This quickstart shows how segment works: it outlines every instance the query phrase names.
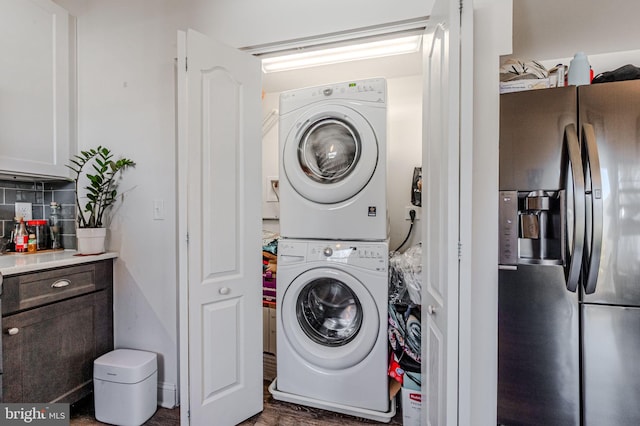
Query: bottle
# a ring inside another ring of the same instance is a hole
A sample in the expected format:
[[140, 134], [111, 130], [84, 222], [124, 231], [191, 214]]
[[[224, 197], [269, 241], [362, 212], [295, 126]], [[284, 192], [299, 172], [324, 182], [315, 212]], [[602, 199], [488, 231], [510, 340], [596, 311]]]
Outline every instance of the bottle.
[[28, 253], [32, 253], [36, 252], [37, 248], [37, 243], [36, 234], [29, 234], [28, 238], [27, 249]]
[[23, 218], [21, 216], [19, 219], [19, 225], [14, 238], [15, 248], [15, 252], [26, 252], [28, 243], [28, 236]]
[[584, 52], [577, 52], [574, 56], [570, 63], [568, 74], [568, 85], [586, 85], [590, 84], [590, 73], [591, 68], [587, 57]]
[[7, 249], [11, 252], [15, 252], [15, 238], [19, 229], [19, 222], [17, 218], [14, 218], [14, 229], [11, 231], [10, 238]]
[[51, 213], [49, 219], [49, 226], [51, 237], [51, 249], [57, 249], [61, 248], [60, 239], [61, 224], [60, 220], [59, 211], [59, 206], [57, 202], [53, 201], [50, 203]]

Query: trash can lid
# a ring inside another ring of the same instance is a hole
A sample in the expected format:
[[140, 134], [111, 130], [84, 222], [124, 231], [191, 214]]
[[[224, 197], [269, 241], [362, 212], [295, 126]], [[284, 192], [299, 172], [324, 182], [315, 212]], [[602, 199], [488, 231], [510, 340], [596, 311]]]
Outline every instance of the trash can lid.
[[157, 354], [151, 352], [128, 349], [117, 349], [101, 356], [94, 361], [94, 379], [98, 379], [121, 383], [136, 383], [145, 379], [154, 373], [157, 369]]

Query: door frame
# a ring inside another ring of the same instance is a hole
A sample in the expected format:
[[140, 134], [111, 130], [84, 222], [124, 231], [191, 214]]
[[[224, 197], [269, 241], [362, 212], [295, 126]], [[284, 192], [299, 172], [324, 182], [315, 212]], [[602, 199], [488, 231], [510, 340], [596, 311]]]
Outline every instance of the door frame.
[[[472, 215], [470, 206], [472, 201], [472, 183], [473, 135], [473, 90], [473, 6], [466, 0], [459, 0], [461, 6], [465, 5], [461, 16], [463, 28], [467, 32], [466, 43], [462, 42], [463, 64], [461, 75], [463, 92], [461, 98], [460, 165], [462, 169], [460, 177], [460, 225], [461, 240], [466, 242], [458, 247], [460, 256], [458, 311], [452, 314], [459, 318], [457, 339], [460, 343], [459, 352], [463, 353], [471, 347], [472, 314], [460, 307], [470, 307], [471, 281]], [[177, 290], [179, 317], [179, 329], [178, 342], [179, 352], [180, 402], [188, 407], [190, 397], [181, 390], [189, 389], [188, 371], [188, 291], [186, 284], [188, 280], [187, 257], [188, 237], [187, 224], [180, 220], [177, 225], [178, 239], [177, 256], [178, 266], [177, 276], [178, 286]], [[458, 373], [457, 407], [458, 421], [470, 417], [472, 401], [470, 397], [460, 393], [460, 389], [470, 389], [471, 381], [471, 370], [460, 365], [467, 362], [467, 356], [459, 353], [456, 361]], [[177, 143], [176, 151], [178, 168], [177, 177], [177, 217], [187, 217], [186, 201], [187, 197], [186, 185], [187, 179], [186, 163], [187, 153], [185, 144]], [[176, 60], [176, 72], [175, 89], [186, 90], [184, 81], [178, 77], [178, 71], [186, 68], [186, 55], [180, 53], [180, 46], [186, 44], [186, 33], [178, 30], [178, 56]], [[186, 106], [176, 95], [176, 118], [185, 120]], [[176, 131], [176, 141], [186, 140], [186, 130], [178, 127]], [[181, 425], [189, 424], [189, 410], [181, 410]], [[277, 50], [278, 46], [273, 44], [270, 49]], [[342, 36], [342, 40], [348, 40], [349, 36]], [[286, 46], [291, 42], [283, 42], [281, 46]], [[423, 343], [425, 340], [425, 331], [423, 331]], [[354, 33], [353, 40], [358, 37]]]
[[[188, 277], [189, 273], [188, 266], [188, 225], [186, 220], [178, 220], [177, 227], [177, 259], [178, 263], [177, 278], [178, 284], [177, 288], [179, 325], [179, 332], [177, 337], [179, 354], [179, 391], [178, 399], [182, 408], [180, 414], [180, 425], [189, 425], [189, 408], [190, 404], [189, 393], [189, 307]], [[176, 133], [177, 145], [176, 150], [177, 160], [177, 218], [187, 218], [188, 180], [188, 161], [187, 126], [176, 126]], [[177, 31], [177, 56], [175, 72], [176, 117], [177, 123], [185, 123], [187, 119], [187, 99], [177, 94], [187, 92], [186, 78], [181, 78], [182, 69], [186, 73], [187, 64], [186, 39], [186, 31]]]

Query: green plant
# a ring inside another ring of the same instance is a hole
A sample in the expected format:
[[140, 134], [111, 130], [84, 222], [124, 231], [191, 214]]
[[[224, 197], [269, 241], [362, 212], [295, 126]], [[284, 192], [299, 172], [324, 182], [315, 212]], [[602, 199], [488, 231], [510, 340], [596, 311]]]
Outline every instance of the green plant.
[[[76, 199], [76, 204], [78, 211], [77, 222], [78, 228], [98, 228], [103, 227], [103, 217], [108, 208], [117, 201], [117, 184], [116, 177], [125, 170], [136, 165], [133, 160], [125, 158], [113, 160], [113, 153], [106, 147], [98, 146], [97, 148], [84, 151], [69, 160], [71, 164], [65, 165], [75, 173]], [[85, 174], [89, 184], [83, 188], [86, 192], [85, 196], [88, 200], [83, 209], [80, 202], [80, 194], [79, 187], [81, 175], [86, 166], [94, 171], [88, 170]]]

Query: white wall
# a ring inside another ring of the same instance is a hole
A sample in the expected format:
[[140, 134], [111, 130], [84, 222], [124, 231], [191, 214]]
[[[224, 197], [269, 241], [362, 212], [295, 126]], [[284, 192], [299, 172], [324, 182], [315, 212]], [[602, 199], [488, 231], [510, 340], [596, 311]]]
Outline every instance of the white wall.
[[[269, 177], [279, 177], [279, 154], [278, 150], [279, 142], [278, 136], [279, 129], [278, 120], [276, 115], [276, 122], [267, 133], [264, 134], [262, 142], [262, 173], [263, 179], [262, 198], [263, 200], [262, 217], [266, 219], [275, 219], [279, 218], [279, 202], [266, 202], [269, 185], [264, 181]], [[279, 109], [279, 97], [280, 93], [265, 93], [263, 97], [262, 106], [263, 117], [266, 117]], [[277, 232], [279, 229], [277, 219], [271, 223], [264, 223], [262, 227], [267, 227]]]
[[589, 55], [638, 49], [638, 16], [640, 16], [640, 2], [627, 0], [610, 0], [604, 3], [596, 0], [515, 0], [513, 8], [513, 56], [521, 58], [546, 59], [570, 57], [577, 51], [584, 51]]
[[[421, 166], [422, 146], [421, 124], [422, 104], [422, 75], [409, 77], [395, 78], [387, 78], [388, 102], [387, 178], [387, 194], [390, 225], [390, 248], [395, 249], [403, 242], [408, 233], [410, 222], [405, 220], [405, 208], [410, 205], [413, 168]], [[278, 176], [278, 126], [277, 124], [263, 137], [263, 201], [266, 194], [267, 186], [264, 181], [268, 176]], [[278, 109], [279, 93], [266, 93], [263, 99], [263, 118], [272, 110]], [[419, 242], [421, 233], [421, 221], [416, 221], [409, 240], [402, 246], [402, 251]], [[279, 214], [278, 203], [263, 202], [263, 217], [275, 217]], [[271, 221], [265, 221], [263, 228], [270, 230], [277, 230], [277, 226]]]
[[[595, 76], [602, 72], [614, 70], [626, 64], [633, 64], [640, 67], [640, 50], [631, 50], [629, 51], [619, 51], [606, 53], [592, 54], [588, 55], [588, 61], [593, 71]], [[569, 65], [572, 58], [572, 56], [552, 59], [545, 58], [540, 60], [540, 63], [548, 69], [553, 68], [555, 65], [560, 63]]]
[[[388, 208], [390, 220], [390, 249], [395, 250], [406, 238], [410, 223], [404, 219], [406, 206], [410, 206], [411, 196], [411, 189], [414, 167], [422, 167], [422, 75], [410, 77], [393, 79], [388, 80], [389, 103], [388, 110], [388, 141], [387, 190]], [[420, 220], [416, 220], [410, 238], [401, 250], [404, 250], [420, 242], [422, 233], [422, 224]], [[422, 216], [418, 210], [416, 218]]]
[[383, 0], [351, 0], [347, 2], [340, 0], [306, 1], [278, 0], [239, 0], [231, 1], [187, 0], [191, 5], [191, 22], [194, 28], [218, 39], [234, 47], [246, 47], [337, 32], [415, 18], [428, 16], [432, 8], [433, 0], [403, 0], [400, 7], [397, 2]]
[[[126, 172], [121, 187], [127, 195], [115, 215], [110, 231], [109, 249], [120, 253], [115, 265], [114, 314], [115, 346], [153, 351], [159, 354], [159, 384], [168, 389], [160, 395], [162, 405], [173, 406], [178, 382], [176, 252], [176, 201], [174, 61], [176, 54], [176, 29], [180, 24], [177, 3], [167, 0], [112, 1], [88, 0], [58, 0], [60, 4], [77, 17], [78, 51], [78, 146], [82, 149], [102, 144], [137, 162], [136, 168]], [[153, 220], [153, 200], [164, 201], [164, 220]]]
[[461, 382], [461, 424], [478, 425], [495, 424], [497, 412], [497, 356], [498, 262], [498, 198], [499, 74], [500, 56], [511, 52], [511, 14], [512, 0], [475, 0], [474, 4], [473, 119], [473, 199], [471, 260], [472, 276], [470, 286], [461, 292], [461, 348], [460, 376], [467, 379]]

